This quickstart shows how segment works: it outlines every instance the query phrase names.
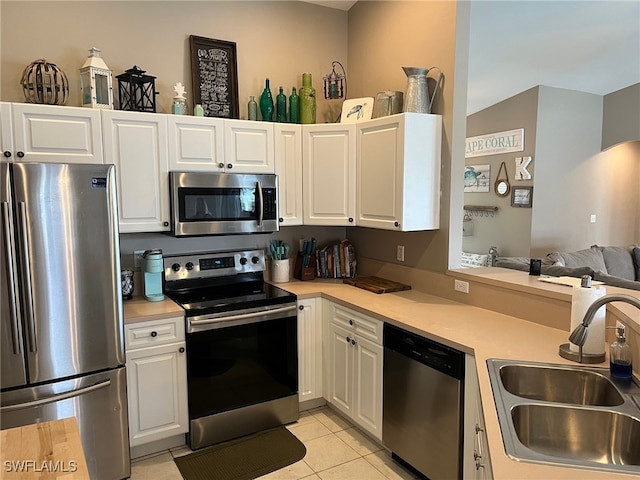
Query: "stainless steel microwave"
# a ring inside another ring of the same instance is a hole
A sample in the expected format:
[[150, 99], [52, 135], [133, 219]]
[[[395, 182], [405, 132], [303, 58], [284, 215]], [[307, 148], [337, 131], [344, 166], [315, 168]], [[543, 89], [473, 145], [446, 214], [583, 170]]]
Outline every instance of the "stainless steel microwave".
[[277, 176], [273, 174], [239, 174], [192, 172], [169, 172], [170, 186], [172, 232], [174, 236], [186, 236], [257, 233], [269, 233], [279, 230], [277, 196]]

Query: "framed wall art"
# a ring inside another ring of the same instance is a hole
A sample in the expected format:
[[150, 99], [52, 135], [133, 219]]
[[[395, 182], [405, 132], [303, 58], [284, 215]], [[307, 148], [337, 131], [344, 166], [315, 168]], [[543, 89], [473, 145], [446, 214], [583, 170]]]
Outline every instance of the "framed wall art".
[[192, 80], [194, 106], [200, 103], [204, 112], [204, 116], [236, 119], [239, 118], [237, 65], [236, 43], [232, 42], [212, 39], [191, 35], [190, 42]]
[[485, 164], [483, 165], [466, 165], [464, 175], [464, 193], [478, 193], [489, 192], [490, 185], [490, 164]]
[[517, 186], [519, 187], [513, 187], [512, 191], [511, 204], [512, 207], [532, 208], [532, 191], [533, 187], [530, 186], [524, 187]]

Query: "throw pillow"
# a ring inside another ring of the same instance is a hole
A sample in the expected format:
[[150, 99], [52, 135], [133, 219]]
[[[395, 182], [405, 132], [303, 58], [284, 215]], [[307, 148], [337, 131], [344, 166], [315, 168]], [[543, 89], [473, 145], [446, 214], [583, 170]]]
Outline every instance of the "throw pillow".
[[606, 267], [606, 272], [610, 275], [615, 276], [629, 280], [636, 280], [636, 273], [633, 260], [631, 253], [631, 248], [627, 247], [608, 246], [606, 247], [600, 247]]
[[640, 281], [640, 247], [634, 247], [632, 253], [633, 251], [633, 257], [635, 268], [635, 280]]
[[[563, 263], [559, 266], [574, 267], [580, 267], [585, 266], [589, 267], [595, 271], [600, 271], [606, 273], [608, 273], [602, 252], [599, 248], [591, 247], [592, 248], [571, 252], [556, 252], [561, 258]], [[554, 265], [558, 265], [557, 261]]]

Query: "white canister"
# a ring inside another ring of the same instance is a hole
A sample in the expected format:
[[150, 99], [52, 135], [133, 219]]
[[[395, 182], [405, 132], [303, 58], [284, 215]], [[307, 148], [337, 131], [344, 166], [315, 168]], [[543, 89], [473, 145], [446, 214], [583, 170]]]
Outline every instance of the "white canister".
[[272, 267], [271, 278], [274, 283], [284, 283], [289, 281], [289, 259], [276, 260], [274, 258], [271, 265]]

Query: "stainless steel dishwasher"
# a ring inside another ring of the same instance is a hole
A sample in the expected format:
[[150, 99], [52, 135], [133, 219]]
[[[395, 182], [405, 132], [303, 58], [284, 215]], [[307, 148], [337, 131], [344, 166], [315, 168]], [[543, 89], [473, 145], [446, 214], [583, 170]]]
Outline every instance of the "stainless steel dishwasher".
[[394, 458], [431, 480], [462, 479], [462, 458], [464, 379], [464, 353], [385, 323], [384, 329], [383, 406], [383, 425], [382, 434], [383, 444], [392, 451]]

